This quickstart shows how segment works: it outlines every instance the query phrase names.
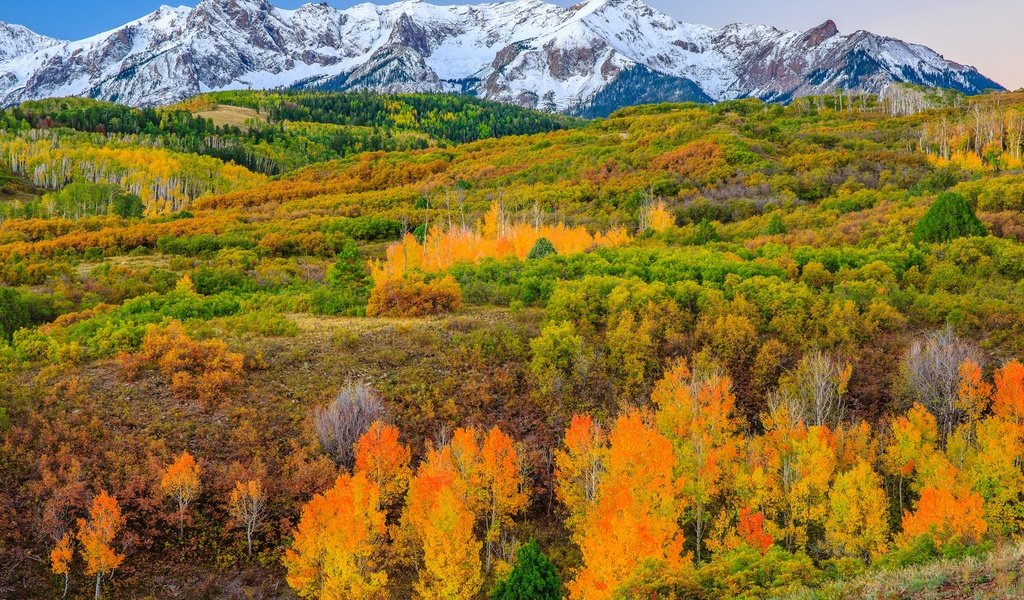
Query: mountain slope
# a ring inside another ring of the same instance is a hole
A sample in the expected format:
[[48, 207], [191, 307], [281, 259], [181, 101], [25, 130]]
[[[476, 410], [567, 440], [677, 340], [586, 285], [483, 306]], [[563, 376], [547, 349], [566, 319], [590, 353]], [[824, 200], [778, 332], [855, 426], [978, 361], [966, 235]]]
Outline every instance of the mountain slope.
[[28, 54], [48, 48], [59, 43], [59, 41], [36, 33], [23, 26], [0, 22], [0, 62], [7, 61]]
[[143, 106], [166, 104], [210, 90], [258, 88], [317, 87], [332, 89], [373, 89], [386, 92], [464, 92], [534, 108], [587, 114], [600, 113], [641, 100], [720, 100], [750, 96], [779, 100], [842, 89], [877, 92], [895, 81], [949, 87], [971, 94], [999, 86], [973, 68], [949, 61], [928, 48], [860, 31], [843, 36], [831, 21], [807, 32], [788, 32], [765, 26], [733, 25], [720, 29], [682, 23], [636, 0], [588, 0], [567, 9], [537, 0], [458, 6], [438, 6], [415, 0], [380, 6], [364, 3], [342, 11], [323, 4], [308, 4], [296, 10], [277, 9], [266, 0], [203, 0], [195, 7], [163, 8], [109, 32], [74, 42], [53, 41], [16, 26], [0, 25], [0, 103], [7, 105], [44, 97], [79, 95]]

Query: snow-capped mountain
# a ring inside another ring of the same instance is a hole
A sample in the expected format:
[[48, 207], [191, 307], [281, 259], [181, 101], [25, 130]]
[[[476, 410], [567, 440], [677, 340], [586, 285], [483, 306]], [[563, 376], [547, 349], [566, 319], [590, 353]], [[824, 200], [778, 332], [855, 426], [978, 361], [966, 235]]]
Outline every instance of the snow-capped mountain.
[[56, 45], [59, 41], [36, 33], [20, 25], [16, 25], [0, 22], [0, 63]]
[[753, 25], [731, 25], [721, 29], [682, 23], [636, 0], [587, 0], [568, 8], [536, 0], [526, 0], [462, 6], [438, 6], [419, 0], [408, 0], [388, 5], [361, 4], [345, 10], [310, 3], [294, 11], [275, 8], [266, 0], [201, 0], [196, 7], [165, 7], [121, 27], [80, 41], [57, 41], [17, 26], [0, 23], [0, 105], [47, 97], [78, 95], [142, 106], [166, 104], [211, 90], [258, 88], [374, 89], [381, 91], [447, 91], [473, 93], [485, 98], [555, 111], [598, 114], [632, 103], [672, 100], [714, 101], [749, 96], [780, 100], [843, 89], [877, 92], [894, 82], [909, 82], [975, 93], [1000, 86], [974, 69], [948, 60], [928, 48], [865, 32], [842, 35], [831, 21], [804, 33]]

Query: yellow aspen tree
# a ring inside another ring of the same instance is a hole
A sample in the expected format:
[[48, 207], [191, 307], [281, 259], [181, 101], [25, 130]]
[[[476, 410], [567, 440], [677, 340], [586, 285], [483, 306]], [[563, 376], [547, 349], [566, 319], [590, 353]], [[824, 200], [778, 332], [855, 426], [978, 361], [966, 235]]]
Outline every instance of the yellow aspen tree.
[[376, 565], [385, 540], [384, 514], [379, 510], [379, 488], [362, 473], [345, 474], [339, 477], [332, 488], [310, 500], [303, 508], [298, 526], [293, 532], [293, 543], [286, 551], [284, 559], [289, 585], [303, 598], [322, 600], [341, 598], [387, 598], [387, 573]]
[[828, 511], [827, 497], [837, 463], [834, 436], [827, 426], [813, 426], [799, 430], [793, 440], [792, 451], [780, 474], [782, 479], [786, 502], [785, 542], [790, 550], [805, 547], [810, 540], [810, 532], [823, 525]]
[[229, 510], [235, 521], [246, 531], [247, 555], [251, 556], [254, 534], [265, 512], [267, 499], [262, 484], [257, 478], [246, 482], [238, 481], [229, 498]]
[[884, 452], [882, 461], [885, 471], [898, 478], [898, 492], [899, 508], [902, 514], [905, 504], [905, 486], [907, 481], [913, 482], [922, 465], [930, 455], [935, 454], [938, 441], [938, 430], [936, 418], [920, 403], [915, 403], [906, 415], [897, 416], [890, 421], [891, 439]]
[[828, 503], [829, 510], [825, 525], [825, 540], [834, 555], [856, 557], [866, 561], [874, 561], [886, 552], [889, 537], [888, 512], [888, 500], [880, 477], [865, 460], [861, 459], [853, 468], [837, 476], [829, 494]]
[[1019, 534], [1024, 526], [1024, 474], [1019, 466], [1024, 455], [1024, 444], [1017, 425], [1012, 421], [996, 416], [991, 416], [978, 423], [975, 429], [975, 445], [967, 451], [964, 467], [964, 473], [973, 491], [979, 494], [984, 501], [985, 518], [990, 530], [999, 535], [1008, 536]]
[[[437, 450], [431, 450], [410, 483], [405, 518], [412, 526], [422, 547], [422, 563], [415, 589], [423, 599], [471, 599], [478, 593], [483, 583], [480, 555], [482, 544], [474, 535], [475, 515], [466, 503], [464, 493], [456, 484], [458, 476], [452, 454], [452, 444]], [[468, 440], [464, 439], [460, 443], [464, 446]]]

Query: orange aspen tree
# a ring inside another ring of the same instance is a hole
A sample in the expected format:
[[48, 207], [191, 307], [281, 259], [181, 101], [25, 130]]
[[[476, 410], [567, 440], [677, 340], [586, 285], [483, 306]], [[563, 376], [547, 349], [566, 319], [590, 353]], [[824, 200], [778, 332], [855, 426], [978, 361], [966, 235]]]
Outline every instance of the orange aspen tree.
[[184, 451], [172, 464], [168, 466], [161, 480], [160, 485], [162, 492], [167, 496], [173, 498], [176, 503], [179, 521], [179, 537], [183, 535], [184, 520], [187, 509], [194, 499], [198, 496], [200, 489], [200, 468], [190, 453]]
[[491, 429], [483, 441], [480, 454], [483, 466], [483, 477], [486, 500], [484, 510], [485, 538], [485, 570], [491, 573], [496, 545], [500, 541], [502, 532], [512, 523], [512, 516], [520, 512], [525, 508], [528, 501], [520, 458], [514, 446], [512, 439], [495, 427]]
[[630, 237], [623, 228], [614, 228], [605, 233], [590, 234], [584, 227], [571, 227], [561, 223], [551, 225], [511, 221], [499, 202], [494, 202], [482, 220], [474, 226], [451, 226], [446, 229], [436, 226], [429, 227], [422, 244], [411, 234], [387, 248], [385, 260], [370, 262], [371, 273], [375, 284], [401, 278], [411, 271], [419, 270], [428, 273], [445, 270], [460, 262], [476, 263], [485, 258], [502, 259], [512, 257], [524, 260], [540, 238], [546, 238], [553, 244], [559, 255], [584, 252], [595, 247], [615, 247], [628, 242]]
[[992, 403], [992, 410], [998, 416], [1014, 423], [1019, 427], [1024, 427], [1024, 365], [1013, 359], [995, 373], [995, 391]]
[[474, 516], [482, 514], [486, 503], [485, 479], [478, 440], [479, 432], [472, 428], [460, 428], [455, 430], [449, 443], [446, 447], [454, 472], [453, 487], [465, 505]]
[[968, 423], [975, 423], [987, 409], [989, 405], [993, 387], [983, 380], [980, 364], [972, 360], [967, 360], [960, 366], [960, 383], [958, 391], [958, 398], [956, 404], [956, 408], [963, 412]]
[[90, 511], [88, 520], [79, 519], [77, 523], [78, 527], [77, 538], [81, 546], [81, 553], [85, 562], [86, 575], [96, 575], [95, 592], [94, 597], [98, 600], [100, 596], [103, 577], [118, 567], [124, 560], [124, 555], [116, 552], [112, 545], [119, 531], [123, 527], [125, 522], [116, 499], [103, 490], [94, 498]]
[[386, 598], [387, 573], [375, 566], [385, 538], [384, 514], [379, 510], [379, 490], [363, 473], [345, 474], [339, 477], [332, 488], [310, 500], [303, 508], [298, 526], [293, 532], [293, 544], [286, 550], [284, 560], [289, 585], [303, 598], [322, 600], [340, 598]]
[[737, 532], [739, 536], [745, 543], [754, 548], [764, 555], [774, 542], [772, 538], [764, 529], [764, 515], [760, 512], [752, 513], [749, 508], [742, 508], [739, 512], [737, 526]]
[[410, 449], [399, 442], [399, 433], [396, 427], [377, 422], [373, 423], [367, 432], [362, 435], [355, 445], [355, 471], [365, 473], [370, 481], [378, 485], [380, 492], [380, 509], [394, 508], [406, 492], [411, 474], [410, 465]]
[[837, 456], [837, 469], [844, 472], [857, 466], [860, 461], [866, 461], [872, 467], [876, 466], [879, 459], [879, 444], [870, 425], [864, 421], [860, 421], [856, 426], [840, 426], [836, 432]]
[[429, 450], [426, 459], [410, 482], [405, 517], [414, 529], [422, 547], [422, 564], [415, 590], [424, 599], [471, 599], [478, 593], [483, 583], [480, 557], [481, 543], [474, 535], [475, 516], [465, 502], [463, 492], [455, 485], [458, 475], [452, 453], [452, 444], [437, 450]]
[[588, 514], [578, 539], [583, 558], [583, 566], [569, 587], [571, 598], [582, 599], [612, 598], [619, 587], [633, 576], [639, 567], [656, 563], [664, 574], [678, 573], [684, 566], [682, 551], [683, 537], [678, 524], [684, 508], [680, 498], [682, 482], [677, 479], [671, 442], [645, 421], [645, 417], [636, 411], [618, 417], [610, 434], [607, 469], [598, 488], [596, 505]]
[[702, 559], [702, 542], [712, 514], [729, 484], [726, 478], [738, 456], [742, 440], [737, 433], [738, 423], [734, 413], [735, 397], [731, 390], [731, 379], [714, 372], [706, 377], [693, 377], [685, 361], [679, 361], [656, 386], [651, 399], [658, 408], [657, 421], [659, 429], [673, 444], [678, 475], [685, 481], [682, 492], [687, 501], [687, 520], [693, 522], [697, 561]]
[[913, 512], [907, 511], [904, 515], [902, 523], [904, 545], [922, 536], [929, 536], [939, 549], [949, 542], [957, 542], [968, 545], [978, 541], [987, 530], [987, 524], [984, 518], [983, 500], [979, 495], [954, 484], [943, 486], [928, 485], [923, 488], [918, 502]]
[[51, 571], [55, 574], [63, 576], [64, 582], [64, 586], [62, 598], [66, 598], [68, 592], [71, 563], [73, 556], [73, 552], [70, 534], [65, 533], [50, 552]]
[[576, 415], [572, 419], [564, 437], [563, 448], [555, 451], [555, 488], [556, 496], [568, 510], [567, 526], [574, 538], [581, 529], [589, 512], [596, 502], [598, 489], [605, 469], [608, 449], [606, 437], [603, 430], [590, 415]]
[[255, 531], [259, 524], [265, 510], [267, 498], [260, 480], [251, 480], [246, 482], [237, 482], [230, 495], [229, 502], [229, 509], [232, 516], [246, 532], [247, 550], [247, 555], [251, 556], [252, 552], [253, 538]]

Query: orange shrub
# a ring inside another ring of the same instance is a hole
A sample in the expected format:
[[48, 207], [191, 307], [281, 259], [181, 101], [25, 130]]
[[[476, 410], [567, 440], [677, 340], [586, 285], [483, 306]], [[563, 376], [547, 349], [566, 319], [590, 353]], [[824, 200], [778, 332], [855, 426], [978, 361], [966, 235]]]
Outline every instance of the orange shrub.
[[181, 398], [194, 396], [204, 401], [211, 401], [220, 394], [240, 384], [244, 363], [243, 355], [229, 351], [226, 343], [219, 339], [196, 341], [188, 336], [180, 322], [174, 320], [165, 327], [150, 325], [139, 352], [132, 354], [123, 354], [118, 358], [127, 378], [133, 379], [141, 368], [156, 367], [170, 381], [174, 395]]
[[654, 159], [650, 166], [656, 170], [667, 170], [683, 177], [705, 180], [717, 178], [722, 170], [728, 166], [725, 160], [723, 151], [716, 142], [704, 140], [698, 140], [672, 150]]
[[427, 283], [418, 278], [400, 278], [381, 281], [372, 290], [367, 308], [367, 315], [373, 317], [417, 317], [450, 312], [458, 309], [461, 305], [462, 297], [460, 287], [451, 275]]

